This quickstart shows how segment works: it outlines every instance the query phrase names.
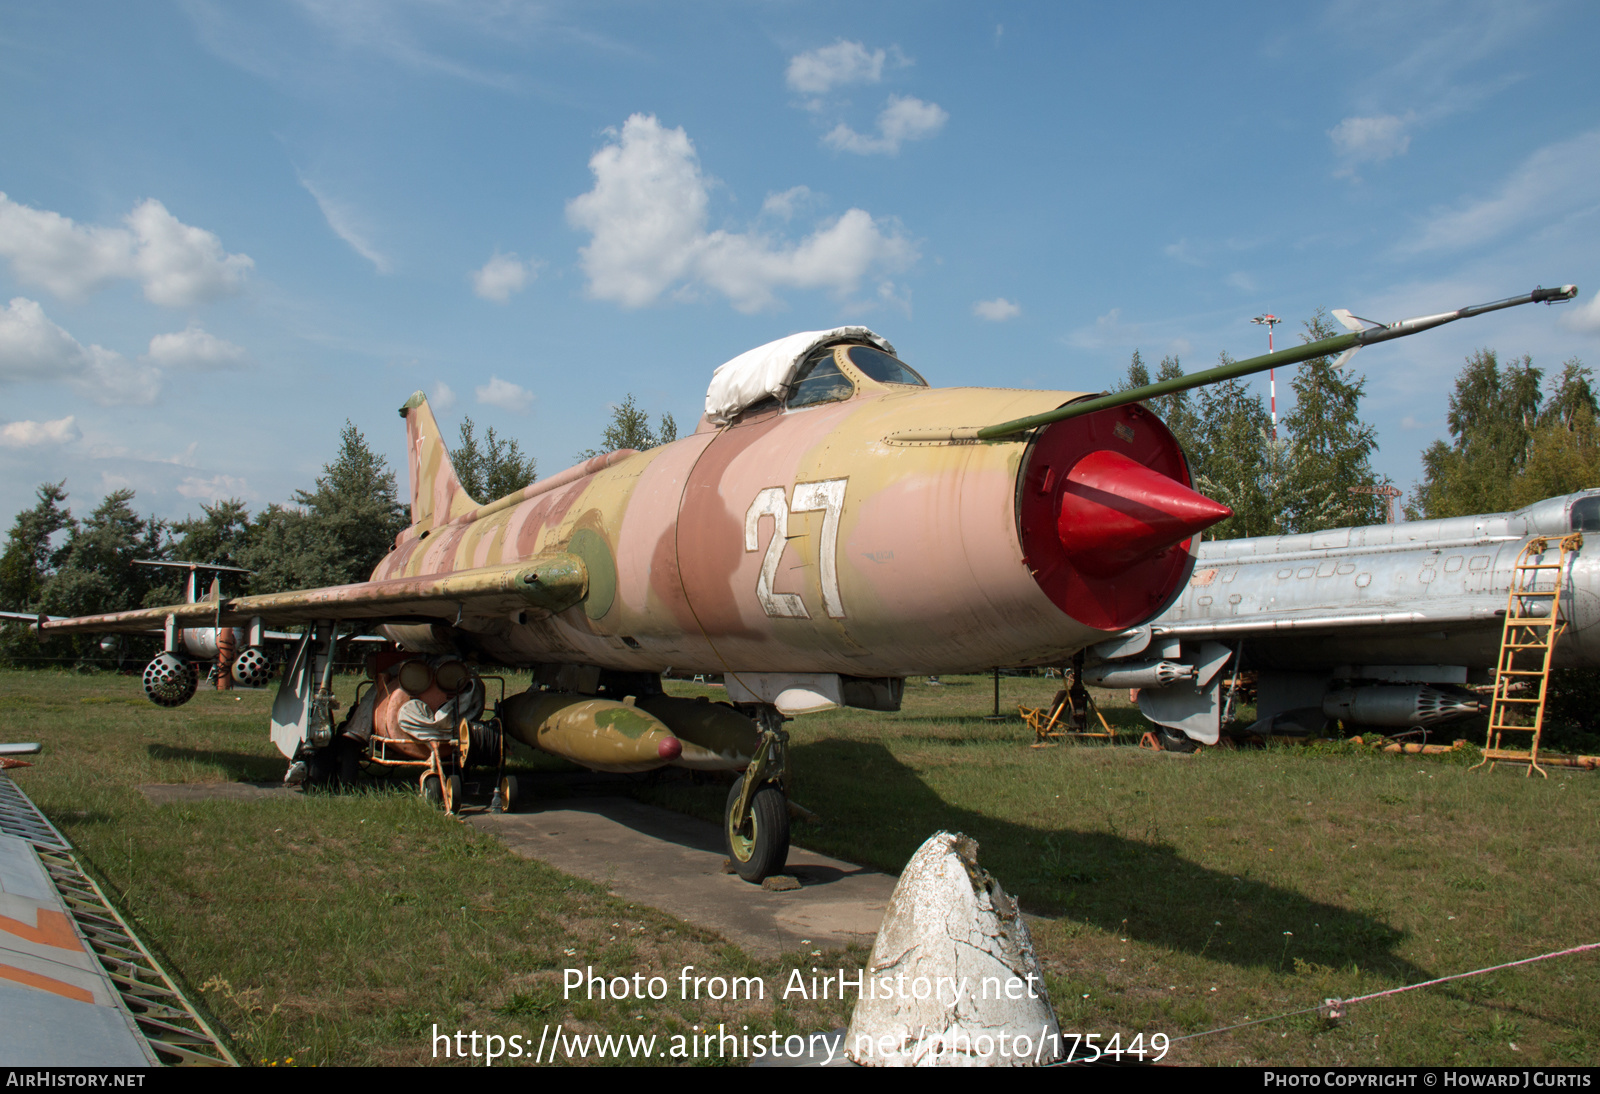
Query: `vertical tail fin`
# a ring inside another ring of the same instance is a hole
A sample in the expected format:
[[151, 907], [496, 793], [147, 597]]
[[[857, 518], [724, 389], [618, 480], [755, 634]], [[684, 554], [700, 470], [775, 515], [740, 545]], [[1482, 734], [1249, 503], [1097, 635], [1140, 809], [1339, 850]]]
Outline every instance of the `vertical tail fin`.
[[423, 392], [418, 391], [411, 396], [399, 411], [407, 423], [408, 443], [408, 464], [410, 477], [412, 533], [422, 533], [479, 507], [480, 503], [469, 496], [461, 487], [440, 430]]

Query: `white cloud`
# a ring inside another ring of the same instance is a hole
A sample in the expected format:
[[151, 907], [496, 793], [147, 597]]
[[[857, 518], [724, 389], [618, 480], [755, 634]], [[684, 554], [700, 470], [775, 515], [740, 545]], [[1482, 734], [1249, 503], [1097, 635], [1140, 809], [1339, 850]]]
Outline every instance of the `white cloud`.
[[136, 450], [124, 445], [114, 445], [102, 443], [96, 443], [89, 445], [88, 455], [93, 459], [143, 462], [193, 468], [197, 466], [196, 454], [198, 449], [199, 441], [191, 441], [182, 452], [175, 454], [166, 454], [144, 450]]
[[989, 321], [1000, 322], [1014, 318], [1021, 314], [1021, 309], [1019, 305], [1004, 298], [998, 298], [988, 301], [980, 301], [974, 304], [973, 310], [974, 314]]
[[1167, 256], [1189, 265], [1198, 266], [1204, 265], [1203, 261], [1195, 252], [1195, 248], [1186, 237], [1165, 247], [1164, 252]]
[[1546, 224], [1592, 202], [1593, 181], [1600, 173], [1600, 130], [1593, 130], [1567, 141], [1550, 145], [1535, 152], [1507, 178], [1496, 195], [1432, 217], [1413, 240], [1398, 248], [1403, 253], [1457, 249], [1482, 243], [1535, 217]]
[[217, 474], [208, 479], [203, 479], [197, 476], [188, 476], [175, 488], [179, 494], [188, 498], [213, 502], [231, 499], [248, 500], [256, 496], [249, 490], [247, 480], [223, 474]]
[[497, 252], [481, 269], [473, 272], [472, 277], [475, 294], [484, 299], [500, 303], [506, 302], [512, 294], [523, 289], [528, 279], [535, 271], [535, 263], [531, 261], [524, 263], [514, 254], [501, 254]]
[[493, 376], [488, 384], [479, 386], [474, 390], [479, 403], [505, 408], [518, 413], [525, 413], [530, 409], [535, 397], [532, 392], [514, 383]]
[[1415, 119], [1410, 113], [1404, 118], [1391, 114], [1371, 117], [1347, 117], [1328, 132], [1337, 154], [1345, 165], [1338, 173], [1342, 175], [1352, 175], [1356, 164], [1382, 161], [1406, 153], [1412, 136], [1405, 130]]
[[691, 142], [682, 128], [664, 129], [654, 116], [635, 114], [589, 162], [596, 181], [593, 189], [567, 203], [569, 223], [592, 234], [591, 242], [580, 251], [590, 296], [637, 308], [655, 301], [675, 285], [704, 284], [724, 294], [741, 311], [754, 311], [775, 303], [778, 288], [825, 289], [841, 294], [852, 292], [874, 268], [900, 269], [917, 260], [917, 252], [892, 223], [876, 220], [864, 210], [853, 208], [796, 243], [755, 232], [707, 231], [708, 185]]
[[1067, 340], [1072, 344], [1086, 348], [1100, 348], [1120, 346], [1139, 342], [1141, 328], [1136, 324], [1126, 324], [1121, 321], [1121, 308], [1112, 308], [1104, 315], [1097, 317], [1092, 327], [1081, 328], [1071, 334]]
[[137, 276], [143, 285], [146, 297], [155, 303], [173, 307], [188, 306], [237, 291], [246, 273], [255, 264], [247, 255], [226, 255], [217, 236], [206, 230], [183, 224], [158, 201], [148, 199], [125, 218], [140, 240], [133, 256]]
[[908, 317], [912, 315], [911, 298], [911, 290], [907, 287], [898, 286], [893, 280], [885, 279], [878, 283], [876, 297], [878, 302], [888, 307], [892, 307]]
[[1560, 319], [1560, 324], [1567, 329], [1586, 334], [1600, 334], [1600, 291], [1587, 304], [1581, 303], [1564, 312]]
[[184, 331], [154, 336], [150, 341], [149, 350], [144, 359], [161, 367], [207, 371], [242, 367], [248, 360], [248, 353], [241, 347], [218, 338], [203, 330], [197, 322], [192, 321]]
[[434, 386], [433, 391], [429, 401], [432, 406], [439, 410], [449, 410], [456, 404], [456, 394], [448, 384], [439, 380]]
[[63, 329], [48, 319], [37, 302], [21, 297], [12, 299], [6, 310], [0, 313], [0, 381], [12, 382], [21, 380], [48, 379], [81, 373], [86, 366], [89, 351]]
[[878, 120], [879, 135], [875, 137], [861, 134], [841, 122], [823, 138], [824, 143], [837, 150], [865, 154], [897, 154], [903, 142], [924, 139], [937, 133], [948, 119], [949, 114], [937, 105], [916, 98], [891, 95]]
[[809, 204], [813, 198], [813, 192], [805, 185], [799, 185], [780, 193], [769, 194], [763, 203], [762, 214], [775, 216], [786, 221], [793, 218], [800, 206]]
[[1236, 271], [1225, 278], [1225, 283], [1231, 287], [1247, 293], [1256, 291], [1257, 286], [1255, 281], [1246, 272]]
[[664, 130], [654, 116], [635, 114], [626, 121], [620, 134], [593, 156], [588, 164], [595, 177], [595, 188], [567, 203], [568, 222], [593, 234], [592, 241], [580, 251], [592, 295], [636, 308], [657, 299], [672, 283], [688, 276], [704, 240], [708, 193], [693, 147], [683, 128]]
[[887, 55], [884, 49], [869, 51], [861, 42], [840, 40], [832, 45], [799, 54], [791, 58], [785, 79], [791, 89], [810, 94], [824, 94], [836, 87], [853, 83], [878, 83], [881, 79]]
[[180, 222], [156, 199], [145, 200], [123, 219], [129, 228], [83, 226], [60, 214], [15, 203], [0, 192], [0, 253], [11, 259], [13, 272], [24, 282], [42, 286], [58, 296], [76, 300], [118, 278], [138, 281], [148, 300], [164, 306], [187, 307], [239, 291], [254, 262], [244, 254], [227, 254], [216, 234]]
[[42, 422], [26, 420], [7, 423], [0, 427], [0, 446], [8, 448], [26, 448], [65, 444], [80, 439], [82, 434], [75, 424], [74, 415], [60, 419]]
[[378, 274], [392, 273], [393, 266], [388, 257], [379, 251], [371, 241], [371, 231], [364, 213], [344, 201], [331, 197], [301, 175], [299, 182], [313, 197], [331, 230], [361, 256], [373, 264]]
[[766, 236], [718, 231], [706, 238], [697, 268], [699, 278], [725, 295], [739, 311], [752, 312], [776, 304], [775, 288], [826, 289], [842, 294], [854, 291], [862, 277], [874, 267], [903, 268], [917, 257], [910, 244], [891, 230], [887, 235], [871, 215], [855, 207], [795, 244], [776, 244]]
[[38, 302], [17, 296], [0, 315], [0, 383], [30, 380], [68, 380], [81, 392], [103, 405], [153, 402], [160, 385], [160, 371], [155, 368], [130, 362], [120, 354], [97, 345], [83, 346], [67, 332], [47, 318]]
[[500, 44], [516, 40], [544, 20], [537, 6], [489, 4], [398, 4], [352, 0], [298, 0], [297, 8], [346, 49], [365, 49], [420, 73], [445, 75], [504, 90], [516, 89], [517, 81], [511, 75], [472, 65], [438, 51], [437, 46], [455, 42], [462, 30], [482, 32]]

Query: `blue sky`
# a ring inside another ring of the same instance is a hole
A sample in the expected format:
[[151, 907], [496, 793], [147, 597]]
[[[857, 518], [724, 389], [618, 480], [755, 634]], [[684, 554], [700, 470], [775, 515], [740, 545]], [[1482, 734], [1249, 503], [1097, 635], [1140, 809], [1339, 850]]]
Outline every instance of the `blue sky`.
[[0, 30], [0, 519], [30, 505], [37, 483], [64, 478], [79, 513], [119, 486], [136, 489], [138, 509], [174, 519], [227, 496], [257, 507], [309, 488], [349, 418], [405, 477], [399, 405], [418, 387], [429, 392], [450, 437], [464, 414], [519, 440], [548, 476], [590, 446], [626, 394], [692, 429], [712, 369], [743, 350], [793, 331], [864, 322], [935, 383], [1098, 390], [1116, 381], [1136, 347], [1150, 363], [1175, 352], [1189, 371], [1266, 349], [1255, 314], [1280, 315], [1279, 344], [1320, 306], [1388, 321], [1576, 281], [1579, 302], [1499, 313], [1362, 353], [1366, 415], [1379, 429], [1378, 468], [1409, 492], [1423, 447], [1444, 433], [1449, 390], [1465, 355], [1484, 345], [1555, 371], [1571, 356], [1600, 367], [1600, 75], [1592, 59], [1600, 8], [1585, 3], [1232, 5], [370, 2], [152, 3], [7, 4]]

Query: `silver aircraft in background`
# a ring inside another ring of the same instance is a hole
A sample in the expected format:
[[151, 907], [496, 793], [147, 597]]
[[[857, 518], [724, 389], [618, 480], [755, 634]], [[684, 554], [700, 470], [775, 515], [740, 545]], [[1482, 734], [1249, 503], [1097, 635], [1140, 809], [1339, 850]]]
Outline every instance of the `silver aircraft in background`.
[[[1236, 668], [1258, 672], [1257, 718], [1250, 733], [1317, 733], [1333, 720], [1392, 731], [1437, 725], [1479, 713], [1480, 701], [1465, 685], [1492, 683], [1515, 562], [1528, 539], [1600, 532], [1600, 489], [1548, 499], [1511, 512], [1202, 543], [1191, 579], [1178, 599], [1156, 619], [1087, 650], [1084, 682], [1110, 688], [1138, 688], [1138, 707], [1158, 727], [1165, 746], [1182, 750], [1216, 742], [1233, 713], [1229, 682]], [[1599, 540], [1570, 554], [1561, 581], [1561, 617], [1568, 622], [1556, 645], [1553, 666], [1563, 668], [1600, 666], [1600, 552]]]

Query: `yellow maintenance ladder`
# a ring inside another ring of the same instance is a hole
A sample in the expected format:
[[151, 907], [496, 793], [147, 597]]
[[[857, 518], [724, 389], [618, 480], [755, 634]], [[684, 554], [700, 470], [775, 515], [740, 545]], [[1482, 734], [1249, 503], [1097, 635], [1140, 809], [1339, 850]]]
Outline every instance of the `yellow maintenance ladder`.
[[[1513, 569], [1489, 717], [1488, 732], [1483, 761], [1474, 768], [1501, 762], [1527, 763], [1529, 777], [1536, 770], [1547, 779], [1548, 773], [1537, 763], [1553, 648], [1566, 623], [1561, 617], [1561, 592], [1569, 555], [1582, 547], [1583, 535], [1576, 533], [1560, 538], [1558, 559], [1554, 562], [1543, 561], [1549, 547], [1548, 537], [1533, 538], [1520, 551]], [[1527, 750], [1502, 748], [1504, 733], [1532, 733]], [[1520, 724], [1519, 717], [1526, 715], [1532, 724]]]

